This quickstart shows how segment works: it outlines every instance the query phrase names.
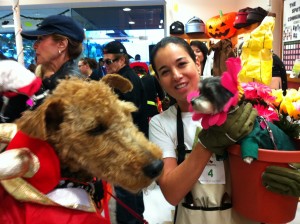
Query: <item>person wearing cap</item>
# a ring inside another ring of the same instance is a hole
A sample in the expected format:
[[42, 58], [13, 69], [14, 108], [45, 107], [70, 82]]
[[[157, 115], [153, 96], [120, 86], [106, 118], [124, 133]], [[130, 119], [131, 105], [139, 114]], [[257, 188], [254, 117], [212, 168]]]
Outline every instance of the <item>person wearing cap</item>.
[[54, 89], [58, 83], [59, 78], [60, 80], [73, 75], [84, 78], [81, 74], [74, 60], [81, 54], [83, 48], [82, 43], [85, 37], [83, 29], [79, 24], [70, 17], [59, 15], [53, 15], [44, 19], [36, 30], [26, 31], [21, 32], [22, 37], [32, 40], [36, 40], [34, 47], [36, 54], [36, 65], [44, 68], [40, 71], [47, 71], [47, 76], [44, 74], [39, 74], [38, 76], [43, 78], [41, 87], [34, 95], [42, 100], [36, 101], [33, 106], [27, 104], [28, 97], [24, 94], [16, 94], [16, 96], [11, 96], [5, 100], [5, 104], [1, 104], [0, 123], [12, 122], [21, 116], [22, 112], [29, 108], [33, 108], [39, 105], [48, 92]]
[[[116, 90], [116, 92], [119, 96], [120, 99], [134, 103], [138, 110], [137, 112], [132, 113], [132, 117], [134, 122], [140, 130], [148, 137], [148, 123], [146, 111], [147, 102], [146, 93], [144, 89], [143, 85], [139, 77], [129, 65], [129, 59], [132, 58], [127, 52], [127, 51], [123, 44], [118, 41], [112, 41], [105, 45], [103, 50], [103, 54], [104, 64], [106, 68], [108, 74], [116, 73], [130, 80], [133, 86], [133, 90], [130, 92], [124, 94]], [[129, 207], [135, 211], [140, 217], [143, 217], [144, 208], [143, 193], [133, 194], [120, 187], [116, 186], [115, 187], [116, 196], [122, 201]], [[116, 218], [118, 224], [138, 224], [141, 222], [132, 215], [124, 208], [117, 202], [116, 209]]]
[[79, 77], [83, 77], [78, 69], [77, 64], [74, 60], [79, 57], [83, 49], [82, 43], [85, 37], [84, 31], [82, 26], [70, 17], [62, 15], [53, 15], [44, 19], [36, 30], [26, 31], [21, 31], [21, 36], [26, 39], [35, 40], [34, 47], [36, 54], [36, 64], [45, 66], [48, 70], [53, 72], [52, 76], [43, 79], [43, 85], [45, 89], [53, 90], [56, 86], [59, 80], [74, 75]]
[[[85, 37], [83, 28], [74, 20], [70, 17], [59, 15], [55, 15], [45, 18], [36, 30], [28, 31], [22, 31], [21, 34], [25, 39], [35, 40], [34, 47], [36, 54], [36, 63], [41, 74], [26, 73], [16, 66], [9, 66], [12, 71], [8, 73], [11, 77], [19, 77], [17, 78], [11, 78], [8, 80], [17, 80], [12, 84], [20, 95], [24, 97], [24, 102], [26, 102], [30, 96], [45, 97], [49, 91], [54, 90], [58, 84], [60, 79], [64, 79], [73, 76], [79, 77], [85, 80], [85, 76], [81, 74], [75, 61], [80, 55], [83, 49], [82, 43]], [[77, 224], [85, 223], [94, 224], [102, 223], [106, 224], [110, 222], [100, 215], [100, 211], [98, 209], [93, 212], [81, 210], [76, 210], [77, 203], [74, 203], [74, 209], [61, 210], [60, 208], [50, 206], [44, 209], [49, 212], [46, 214], [51, 214], [49, 218], [49, 223], [56, 218], [60, 223]], [[93, 196], [87, 200], [93, 200], [96, 204], [100, 201], [101, 189], [95, 188]], [[33, 109], [41, 104], [44, 98], [41, 98], [38, 103], [33, 103], [30, 109]], [[83, 183], [79, 182], [74, 179], [75, 184], [89, 185], [91, 183]], [[81, 196], [74, 194], [72, 199], [78, 200]], [[100, 180], [92, 183], [99, 186]], [[18, 88], [20, 84], [23, 88]], [[57, 197], [65, 197], [61, 195]], [[35, 223], [39, 223], [38, 219]], [[21, 73], [24, 76], [20, 77]], [[37, 92], [35, 87], [38, 87]], [[24, 74], [27, 75], [25, 79]], [[19, 114], [21, 115], [21, 110]]]

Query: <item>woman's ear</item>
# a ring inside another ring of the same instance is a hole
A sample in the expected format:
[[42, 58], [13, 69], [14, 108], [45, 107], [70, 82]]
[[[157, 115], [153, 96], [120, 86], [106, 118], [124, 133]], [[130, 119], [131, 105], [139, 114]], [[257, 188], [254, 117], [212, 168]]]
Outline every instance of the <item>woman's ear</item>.
[[68, 39], [64, 39], [64, 40], [59, 41], [59, 45], [58, 48], [59, 46], [59, 51], [63, 52], [64, 51], [67, 49], [68, 43]]

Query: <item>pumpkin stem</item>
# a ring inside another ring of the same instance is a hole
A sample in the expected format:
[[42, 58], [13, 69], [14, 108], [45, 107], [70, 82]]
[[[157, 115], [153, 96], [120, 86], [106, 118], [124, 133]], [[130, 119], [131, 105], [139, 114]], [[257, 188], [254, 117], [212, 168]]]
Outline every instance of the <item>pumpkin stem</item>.
[[222, 10], [219, 10], [220, 18], [224, 15], [223, 14]]

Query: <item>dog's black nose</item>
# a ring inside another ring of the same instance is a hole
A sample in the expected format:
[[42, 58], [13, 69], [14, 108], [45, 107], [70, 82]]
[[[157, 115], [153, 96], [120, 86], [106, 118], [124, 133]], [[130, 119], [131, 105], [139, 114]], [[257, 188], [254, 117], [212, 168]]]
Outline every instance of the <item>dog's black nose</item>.
[[144, 167], [143, 170], [144, 174], [149, 177], [152, 178], [158, 177], [160, 174], [163, 168], [163, 161], [161, 160], [156, 160], [154, 161], [150, 164]]

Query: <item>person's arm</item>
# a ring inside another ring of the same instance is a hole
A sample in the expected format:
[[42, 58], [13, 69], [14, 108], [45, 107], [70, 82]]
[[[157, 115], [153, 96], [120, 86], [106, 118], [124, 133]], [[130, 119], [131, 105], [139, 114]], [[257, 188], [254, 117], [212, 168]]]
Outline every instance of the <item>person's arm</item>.
[[173, 205], [177, 205], [185, 196], [192, 188], [197, 181], [204, 169], [212, 154], [211, 152], [205, 149], [202, 145], [198, 143], [192, 151], [184, 161], [178, 166], [176, 158], [164, 158], [164, 168], [162, 173], [158, 181], [160, 187], [164, 196], [169, 203]]
[[282, 81], [280, 77], [272, 77], [271, 82], [269, 86], [271, 89], [282, 89], [282, 84], [281, 86]]

